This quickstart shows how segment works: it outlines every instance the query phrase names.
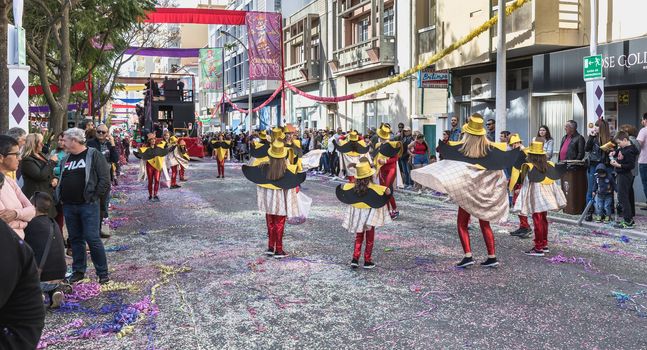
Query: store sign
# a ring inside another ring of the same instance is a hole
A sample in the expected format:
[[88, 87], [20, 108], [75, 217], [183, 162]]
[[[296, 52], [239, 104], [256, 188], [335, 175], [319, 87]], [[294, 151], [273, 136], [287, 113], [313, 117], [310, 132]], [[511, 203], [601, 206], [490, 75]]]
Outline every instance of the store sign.
[[[570, 92], [577, 90], [584, 90], [585, 82], [582, 75], [583, 69], [582, 63], [590, 54], [589, 46], [580, 48], [533, 56], [533, 93]], [[647, 38], [638, 38], [640, 39], [629, 40], [607, 44], [599, 45], [597, 51], [602, 58], [602, 72], [605, 87], [619, 87], [629, 85], [647, 84]], [[594, 70], [599, 73], [596, 63]]]
[[418, 72], [418, 88], [447, 88], [449, 81], [449, 74], [448, 70], [435, 71], [433, 68], [429, 67]]
[[590, 56], [584, 57], [583, 62], [583, 76], [584, 80], [588, 80], [601, 79], [603, 76], [603, 60], [602, 55], [596, 55], [594, 56]]

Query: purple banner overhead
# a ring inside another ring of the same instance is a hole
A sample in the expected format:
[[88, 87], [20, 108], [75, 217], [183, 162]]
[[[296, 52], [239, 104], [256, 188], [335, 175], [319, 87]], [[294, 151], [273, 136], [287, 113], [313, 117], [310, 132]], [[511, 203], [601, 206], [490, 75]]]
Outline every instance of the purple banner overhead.
[[140, 47], [131, 47], [125, 51], [126, 54], [144, 56], [169, 57], [181, 58], [184, 57], [199, 57], [199, 48], [162, 48]]
[[282, 80], [282, 54], [281, 45], [282, 15], [278, 13], [248, 12], [246, 15], [246, 23], [248, 31], [248, 40], [250, 71], [250, 80]]
[[[51, 112], [49, 106], [45, 105], [41, 106], [30, 106], [29, 108], [29, 112], [32, 113], [47, 113]], [[79, 105], [77, 104], [69, 104], [68, 107], [68, 111], [71, 111], [78, 110]], [[88, 103], [82, 103], [80, 108], [84, 109], [88, 107]]]

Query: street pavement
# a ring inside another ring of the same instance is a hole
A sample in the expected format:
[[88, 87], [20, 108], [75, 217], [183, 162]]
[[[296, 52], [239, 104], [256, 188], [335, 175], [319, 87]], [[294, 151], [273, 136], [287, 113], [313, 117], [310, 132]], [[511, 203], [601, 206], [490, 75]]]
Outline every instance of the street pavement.
[[[301, 189], [314, 200], [309, 219], [301, 225], [287, 225], [284, 246], [290, 257], [279, 261], [265, 256], [266, 236], [265, 217], [257, 212], [255, 186], [242, 177], [239, 163], [226, 164], [226, 179], [216, 179], [216, 163], [207, 160], [191, 163], [187, 181], [179, 190], [161, 189], [160, 203], [148, 203], [145, 184], [136, 182], [136, 167], [131, 165], [113, 192], [111, 222], [113, 237], [105, 241], [112, 278], [116, 283], [98, 293], [84, 292], [97, 286], [92, 282], [83, 282], [76, 300], [57, 311], [48, 311], [42, 346], [51, 349], [499, 349], [647, 349], [647, 295], [639, 294], [647, 289], [647, 241], [569, 225], [550, 224], [550, 253], [545, 258], [525, 256], [522, 252], [532, 247], [532, 240], [509, 236], [507, 232], [515, 228], [516, 218], [503, 225], [495, 225], [497, 255], [501, 265], [494, 270], [477, 266], [463, 271], [454, 267], [463, 254], [455, 229], [456, 205], [424, 196], [396, 194], [401, 216], [393, 224], [377, 229], [373, 260], [378, 266], [372, 270], [349, 268], [354, 238], [340, 226], [346, 209], [334, 196], [334, 183], [324, 177], [310, 176]], [[471, 227], [474, 256], [479, 262], [485, 260], [485, 247], [475, 219]], [[92, 269], [87, 276], [96, 279]]]

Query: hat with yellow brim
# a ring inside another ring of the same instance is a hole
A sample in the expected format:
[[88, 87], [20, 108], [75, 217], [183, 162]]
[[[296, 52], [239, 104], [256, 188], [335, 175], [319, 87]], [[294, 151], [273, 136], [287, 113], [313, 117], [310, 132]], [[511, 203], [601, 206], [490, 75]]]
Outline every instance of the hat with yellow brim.
[[268, 136], [266, 131], [265, 130], [261, 130], [263, 131], [260, 131], [258, 135], [259, 137], [259, 139], [263, 140], [268, 141]]
[[529, 154], [542, 155], [546, 155], [546, 153], [543, 148], [543, 142], [539, 142], [535, 141], [536, 142], [532, 142], [527, 150], [528, 155]]
[[377, 133], [378, 137], [382, 139], [389, 140], [391, 136], [391, 128], [384, 124], [377, 130]]
[[348, 136], [350, 141], [357, 141], [359, 140], [359, 136], [357, 132], [353, 131], [348, 134]]
[[283, 142], [277, 141], [273, 141], [267, 153], [270, 157], [278, 159], [285, 158], [287, 157], [288, 151], [285, 147]]
[[486, 131], [484, 127], [484, 122], [482, 116], [475, 114], [469, 117], [468, 123], [464, 124], [462, 128], [463, 132], [469, 134], [477, 136], [482, 136], [486, 135]]
[[357, 163], [356, 167], [357, 173], [356, 178], [358, 179], [362, 179], [373, 176], [374, 175], [376, 171], [375, 170], [368, 161], [362, 161], [358, 163]]
[[513, 144], [522, 142], [521, 138], [520, 138], [519, 134], [514, 134], [510, 136], [509, 144], [511, 145]]
[[282, 128], [278, 127], [276, 127], [272, 129], [272, 141], [283, 140], [285, 137], [285, 135]]

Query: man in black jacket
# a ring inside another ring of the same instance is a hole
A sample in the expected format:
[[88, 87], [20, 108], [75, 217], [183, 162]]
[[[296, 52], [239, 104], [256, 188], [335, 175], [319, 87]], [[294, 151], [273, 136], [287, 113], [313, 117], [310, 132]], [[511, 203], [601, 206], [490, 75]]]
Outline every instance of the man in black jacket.
[[102, 154], [95, 149], [86, 147], [85, 142], [85, 134], [82, 129], [72, 128], [64, 132], [64, 142], [65, 150], [69, 153], [62, 162], [63, 166], [59, 180], [59, 185], [56, 189], [56, 200], [63, 205], [65, 219], [73, 254], [72, 275], [69, 282], [76, 282], [84, 278], [87, 266], [86, 255], [86, 242], [90, 249], [90, 255], [101, 284], [109, 282], [107, 260], [103, 244], [100, 238], [99, 231], [100, 214], [99, 205], [99, 198], [108, 192], [110, 185], [110, 177], [109, 166]]
[[585, 141], [583, 137], [577, 131], [577, 123], [573, 120], [568, 120], [565, 126], [566, 135], [561, 140], [559, 156], [558, 160], [561, 162], [568, 160], [583, 160], [585, 155]]
[[0, 286], [0, 349], [35, 349], [40, 338], [44, 323], [45, 313], [39, 281], [37, 268], [32, 250], [25, 242], [21, 240], [7, 224], [0, 220], [0, 275], [2, 279]]
[[611, 153], [612, 158], [610, 165], [614, 167], [616, 173], [617, 187], [617, 194], [618, 200], [623, 208], [622, 213], [623, 221], [615, 225], [616, 228], [632, 228], [635, 224], [633, 218], [634, 214], [632, 210], [632, 206], [630, 193], [633, 186], [634, 177], [631, 172], [635, 167], [636, 162], [639, 151], [631, 142], [627, 133], [623, 131], [619, 131], [615, 137], [615, 141], [618, 146], [618, 150]]
[[[87, 141], [87, 146], [97, 150], [103, 154], [110, 167], [110, 177], [111, 181], [115, 181], [115, 174], [112, 166], [117, 164], [119, 160], [119, 155], [115, 145], [115, 141], [112, 135], [109, 134], [109, 129], [105, 124], [101, 124], [97, 128], [96, 138]], [[99, 225], [101, 238], [108, 238], [111, 236], [102, 231], [102, 220], [108, 218], [108, 206], [111, 196], [109, 187], [105, 195], [100, 197], [100, 215], [101, 219]]]

